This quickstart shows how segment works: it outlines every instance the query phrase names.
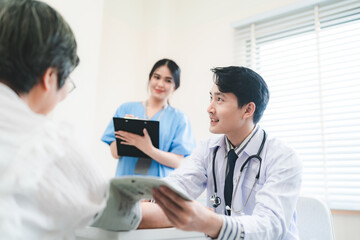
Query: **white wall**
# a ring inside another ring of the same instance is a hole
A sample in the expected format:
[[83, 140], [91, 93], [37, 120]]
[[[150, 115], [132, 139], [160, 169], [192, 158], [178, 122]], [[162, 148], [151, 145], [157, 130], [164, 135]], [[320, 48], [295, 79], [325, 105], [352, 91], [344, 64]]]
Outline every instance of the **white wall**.
[[[76, 134], [90, 152], [96, 155], [96, 150], [99, 145], [98, 136], [96, 136], [96, 126], [95, 122], [96, 118], [96, 109], [95, 107], [98, 102], [97, 91], [99, 75], [100, 55], [101, 42], [102, 38], [103, 12], [104, 0], [92, 0], [90, 4], [88, 0], [79, 0], [75, 1], [67, 0], [46, 0], [47, 3], [59, 11], [72, 28], [78, 44], [78, 53], [80, 60], [80, 64], [71, 75], [77, 87], [64, 101], [57, 105], [50, 117], [60, 121], [65, 121], [69, 122], [73, 125], [75, 130], [74, 134]], [[101, 164], [106, 173], [107, 165]]]

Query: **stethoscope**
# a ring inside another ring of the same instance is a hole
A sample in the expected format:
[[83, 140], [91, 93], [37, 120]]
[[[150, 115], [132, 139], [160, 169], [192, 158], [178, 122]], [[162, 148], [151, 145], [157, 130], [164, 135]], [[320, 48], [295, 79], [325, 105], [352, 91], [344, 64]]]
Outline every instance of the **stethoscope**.
[[[253, 159], [258, 159], [259, 163], [258, 171], [254, 182], [250, 192], [243, 206], [240, 210], [235, 210], [230, 206], [226, 206], [225, 209], [233, 212], [242, 214], [243, 211], [248, 201], [255, 186], [255, 185], [259, 179], [262, 160], [260, 156], [261, 153], [263, 149], [267, 136], [266, 132], [263, 129], [263, 133], [264, 133], [262, 142], [256, 155], [252, 155], [248, 157], [241, 167], [240, 170], [240, 174], [235, 188], [234, 197], [236, 194], [243, 170], [249, 161]], [[217, 194], [217, 186], [215, 174], [215, 162], [216, 156], [219, 146], [217, 146], [214, 151], [213, 156], [213, 161], [212, 161], [214, 185], [214, 193], [210, 198], [210, 202], [214, 208], [217, 208], [221, 203], [221, 199]]]

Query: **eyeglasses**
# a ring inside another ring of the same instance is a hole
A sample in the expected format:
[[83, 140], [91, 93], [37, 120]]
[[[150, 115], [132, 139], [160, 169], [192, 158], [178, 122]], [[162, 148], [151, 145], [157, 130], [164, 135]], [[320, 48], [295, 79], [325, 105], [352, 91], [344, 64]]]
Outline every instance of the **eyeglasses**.
[[69, 78], [68, 82], [69, 81], [68, 93], [71, 93], [76, 87], [75, 83], [74, 82], [71, 77], [67, 77]]

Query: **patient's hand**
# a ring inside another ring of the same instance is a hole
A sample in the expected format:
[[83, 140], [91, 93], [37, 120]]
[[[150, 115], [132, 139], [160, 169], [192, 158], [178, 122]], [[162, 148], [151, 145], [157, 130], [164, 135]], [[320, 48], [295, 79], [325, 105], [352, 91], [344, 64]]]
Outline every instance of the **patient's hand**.
[[141, 205], [142, 211], [142, 219], [138, 227], [139, 229], [160, 228], [172, 227], [172, 224], [171, 224], [161, 208], [156, 204], [151, 202], [141, 202], [140, 207]]

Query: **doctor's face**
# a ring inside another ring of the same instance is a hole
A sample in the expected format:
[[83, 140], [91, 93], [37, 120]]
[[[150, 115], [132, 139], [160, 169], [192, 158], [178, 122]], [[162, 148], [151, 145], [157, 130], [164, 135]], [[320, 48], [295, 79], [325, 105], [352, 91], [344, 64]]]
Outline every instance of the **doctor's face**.
[[241, 131], [245, 121], [243, 118], [246, 108], [245, 107], [241, 108], [238, 107], [238, 101], [236, 97], [233, 93], [223, 93], [219, 91], [218, 86], [214, 84], [210, 92], [210, 104], [207, 110], [210, 120], [210, 127], [209, 129], [211, 133], [220, 134], [226, 134], [224, 135], [235, 134]]

